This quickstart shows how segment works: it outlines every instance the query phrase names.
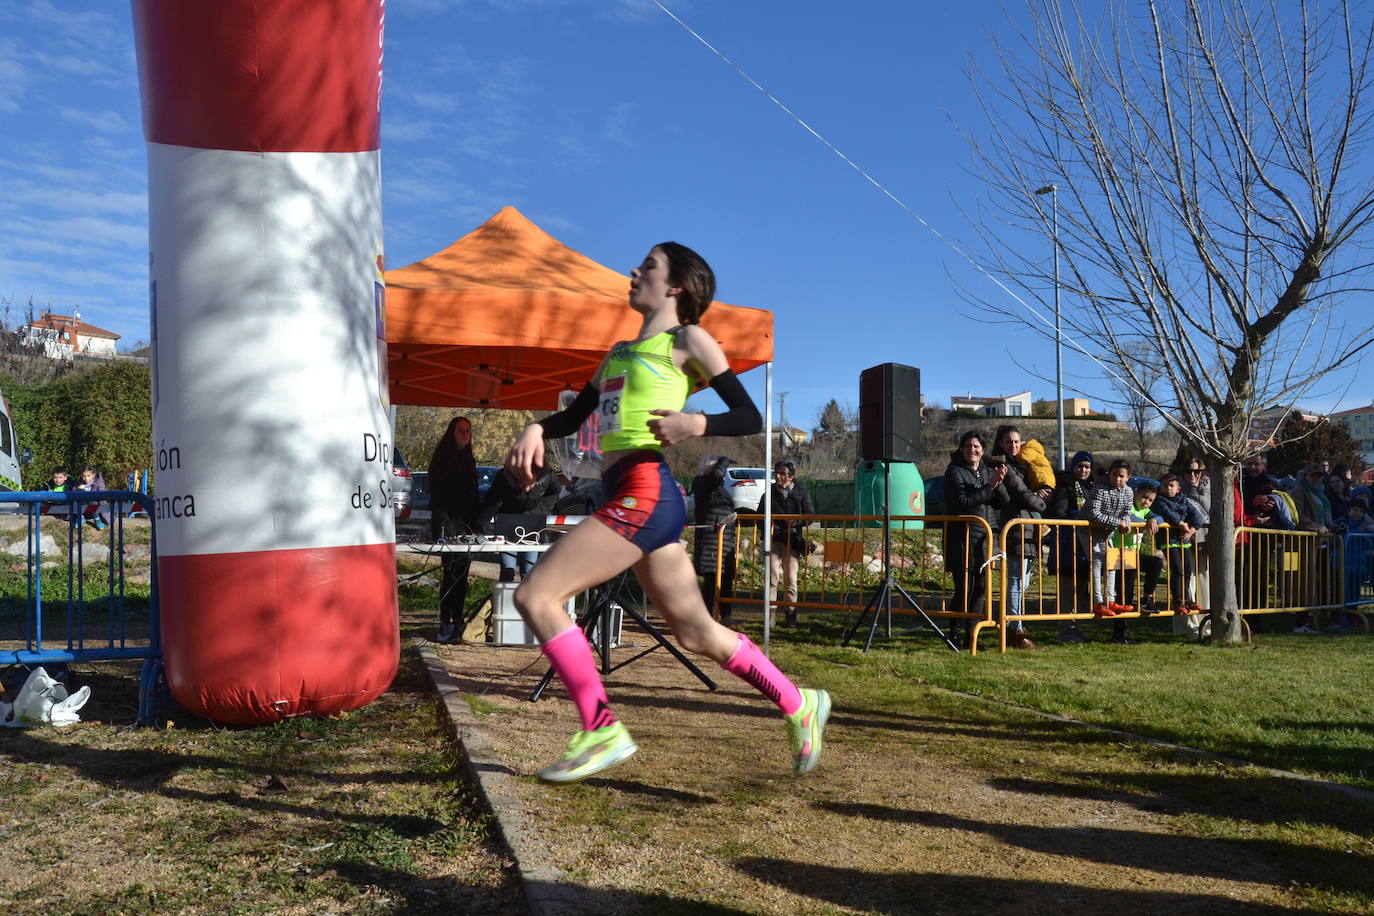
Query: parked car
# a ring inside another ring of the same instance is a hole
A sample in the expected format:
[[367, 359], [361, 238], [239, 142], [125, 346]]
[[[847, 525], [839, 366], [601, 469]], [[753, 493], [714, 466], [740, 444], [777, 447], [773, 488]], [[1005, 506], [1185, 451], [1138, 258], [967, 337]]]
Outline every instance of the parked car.
[[[428, 471], [416, 471], [411, 474], [410, 508], [412, 516], [427, 518], [430, 510], [429, 498]], [[477, 477], [479, 497], [485, 496], [497, 474], [501, 471], [501, 467], [485, 466], [477, 466]]]
[[[601, 481], [597, 479], [583, 478], [575, 478], [570, 486], [563, 490], [552, 514], [559, 515], [577, 515], [584, 516], [593, 514], [601, 498], [602, 492]], [[688, 520], [692, 517], [689, 509]]]
[[411, 502], [412, 514], [422, 512], [427, 515], [429, 507], [428, 473], [424, 471], [414, 471], [412, 475], [412, 483]]
[[479, 498], [484, 498], [498, 475], [503, 469], [498, 466], [478, 466], [476, 469]]
[[396, 518], [406, 518], [410, 516], [412, 509], [413, 475], [401, 452], [393, 447], [392, 453], [393, 457], [392, 482], [391, 486], [392, 496], [392, 502]]
[[729, 489], [730, 496], [736, 511], [752, 511], [758, 507], [764, 496], [765, 480], [771, 484], [773, 473], [762, 468], [738, 467], [729, 467], [726, 471], [726, 479], [725, 484]]

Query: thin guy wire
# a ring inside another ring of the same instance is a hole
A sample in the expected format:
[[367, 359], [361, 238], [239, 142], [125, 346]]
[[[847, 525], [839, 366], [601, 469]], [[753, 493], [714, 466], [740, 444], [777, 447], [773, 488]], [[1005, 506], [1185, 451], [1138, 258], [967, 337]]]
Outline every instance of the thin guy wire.
[[[670, 10], [659, 0], [653, 0], [656, 6], [739, 75], [883, 194], [959, 255], [1029, 312], [1044, 326], [1051, 327], [1047, 318], [977, 262], [973, 257], [922, 217], [902, 200], [844, 153], [767, 89]], [[1113, 378], [1141, 396], [1163, 416], [1165, 410], [1149, 396], [1148, 392], [1141, 391], [1128, 380], [1121, 377], [1114, 369], [1071, 339], [1067, 342], [1070, 347], [1098, 365]]]

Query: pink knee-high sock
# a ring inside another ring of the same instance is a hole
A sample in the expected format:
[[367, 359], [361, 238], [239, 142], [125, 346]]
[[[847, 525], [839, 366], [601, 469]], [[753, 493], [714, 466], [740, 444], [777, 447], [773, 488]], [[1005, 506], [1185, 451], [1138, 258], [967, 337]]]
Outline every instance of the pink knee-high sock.
[[802, 706], [802, 699], [797, 687], [779, 670], [747, 636], [741, 633], [735, 653], [721, 667], [738, 676], [775, 702], [786, 715], [796, 712]]
[[618, 720], [612, 711], [590, 647], [581, 629], [573, 624], [541, 645], [541, 650], [548, 659], [567, 690], [578, 711], [583, 729], [588, 731], [614, 724]]

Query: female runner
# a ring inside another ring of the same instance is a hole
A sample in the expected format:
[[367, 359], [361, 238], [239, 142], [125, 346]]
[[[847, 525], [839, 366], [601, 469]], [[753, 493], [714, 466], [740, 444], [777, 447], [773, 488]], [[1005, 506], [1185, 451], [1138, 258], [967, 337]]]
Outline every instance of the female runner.
[[[796, 774], [808, 773], [817, 763], [831, 703], [826, 691], [795, 687], [748, 637], [714, 622], [701, 597], [694, 568], [679, 539], [686, 520], [684, 503], [661, 449], [701, 435], [750, 435], [761, 429], [760, 413], [731, 370], [719, 344], [697, 323], [715, 295], [715, 278], [705, 260], [687, 247], [667, 241], [654, 247], [631, 275], [628, 305], [643, 317], [638, 337], [613, 346], [591, 381], [568, 408], [527, 426], [510, 450], [505, 464], [519, 480], [530, 482], [544, 459], [544, 439], [571, 435], [592, 412], [599, 409], [605, 504], [549, 550], [515, 592], [515, 604], [578, 708], [581, 726], [561, 759], [538, 773], [543, 781], [559, 783], [584, 779], [628, 758], [638, 749], [627, 730], [612, 712], [587, 639], [562, 609], [568, 598], [631, 568], [683, 649], [709, 657], [771, 698], [782, 710]], [[692, 386], [688, 372], [709, 382], [729, 408], [725, 413], [706, 415], [681, 412]]]

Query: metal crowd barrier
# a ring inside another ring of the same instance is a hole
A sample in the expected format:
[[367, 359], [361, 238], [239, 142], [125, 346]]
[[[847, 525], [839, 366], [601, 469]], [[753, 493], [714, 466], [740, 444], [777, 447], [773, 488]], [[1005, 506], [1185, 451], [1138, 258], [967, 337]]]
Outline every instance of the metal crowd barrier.
[[[971, 629], [971, 645], [976, 652], [977, 633], [996, 624], [991, 590], [977, 587], [987, 582], [987, 571], [962, 565], [956, 574], [945, 570], [945, 547], [952, 542], [967, 555], [981, 556], [983, 563], [996, 552], [993, 534], [985, 519], [973, 516], [891, 516], [890, 574], [930, 618], [965, 622]], [[883, 574], [883, 516], [774, 515], [774, 523], [804, 522], [805, 555], [797, 553], [797, 601], [787, 600], [781, 579], [774, 584], [774, 607], [861, 612], [880, 585]], [[767, 572], [762, 551], [762, 516], [741, 516], [734, 523], [736, 570], [734, 597], [720, 596], [721, 564], [716, 563], [717, 616], [720, 602], [746, 604], [761, 602]], [[723, 529], [695, 531], [694, 536], [715, 537], [718, 557], [727, 533]], [[899, 596], [891, 602], [893, 615], [917, 615]], [[791, 548], [774, 538], [773, 553], [790, 557]]]
[[[1152, 537], [1145, 523], [1137, 523], [1120, 546], [1092, 533], [1086, 520], [1013, 519], [995, 537], [985, 521], [975, 516], [893, 516], [889, 573], [930, 617], [968, 622], [970, 653], [976, 653], [979, 633], [993, 627], [1004, 653], [1010, 623], [1091, 621], [1098, 591], [1093, 580], [1093, 554], [1098, 550], [1104, 598], [1108, 575], [1114, 579], [1116, 601], [1134, 608], [1111, 618], [1124, 620], [1208, 613], [1206, 545], [1170, 543], [1168, 524], [1161, 524]], [[1374, 601], [1374, 533], [1344, 536], [1241, 528], [1236, 531], [1236, 573], [1241, 614], [1353, 611]], [[780, 580], [774, 584], [774, 607], [861, 612], [878, 587], [883, 574], [881, 516], [777, 515], [774, 522], [804, 522], [805, 555], [797, 554], [797, 600], [788, 601]], [[762, 546], [762, 517], [742, 516], [734, 522], [736, 570], [734, 597], [720, 595], [722, 564], [716, 563], [717, 615], [721, 602], [751, 604], [761, 601], [766, 572]], [[946, 547], [952, 543], [959, 554], [976, 559], [951, 572], [945, 569]], [[715, 538], [719, 557], [727, 531], [707, 529], [694, 531], [691, 536]], [[893, 614], [916, 614], [905, 602], [893, 601]], [[774, 539], [774, 554], [793, 553]], [[1013, 613], [1018, 593], [1021, 613]]]
[[[999, 556], [1002, 568], [1002, 587], [998, 590], [997, 615], [1001, 651], [1005, 652], [1008, 627], [1015, 622], [1052, 621], [1060, 623], [1094, 619], [1093, 606], [1111, 591], [1117, 603], [1132, 605], [1132, 611], [1118, 613], [1110, 619], [1130, 620], [1144, 617], [1204, 614], [1207, 597], [1202, 578], [1206, 567], [1204, 547], [1190, 540], [1181, 545], [1169, 542], [1170, 526], [1162, 522], [1153, 536], [1145, 523], [1133, 523], [1131, 534], [1113, 538], [1093, 531], [1086, 520], [1038, 519], [1017, 518], [1005, 525], [999, 535]], [[1023, 562], [1018, 589], [1016, 563]], [[1014, 607], [1018, 590], [1021, 605], [1019, 614]], [[1096, 556], [1098, 573], [1093, 570]]]
[[1348, 609], [1354, 609], [1366, 604], [1374, 604], [1374, 534], [1350, 533], [1343, 538], [1344, 566], [1343, 572], [1344, 588], [1344, 606]]
[[1345, 543], [1341, 535], [1240, 527], [1235, 534], [1236, 568], [1240, 606], [1246, 614], [1297, 612], [1338, 612], [1345, 609]]
[[[130, 491], [0, 492], [0, 517], [11, 520], [0, 525], [0, 621], [0, 664], [31, 666], [83, 662], [141, 659], [138, 722], [149, 725], [155, 715], [162, 660], [157, 588], [155, 504], [150, 496]], [[129, 543], [127, 519], [134, 512], [144, 514], [149, 534], [147, 553], [149, 594], [144, 609], [142, 597], [129, 595], [125, 576], [130, 552], [142, 546]]]

